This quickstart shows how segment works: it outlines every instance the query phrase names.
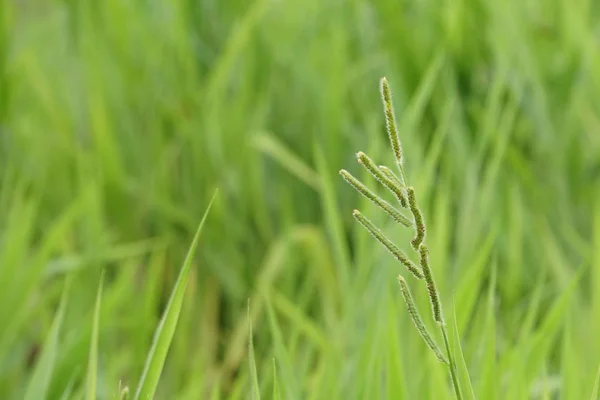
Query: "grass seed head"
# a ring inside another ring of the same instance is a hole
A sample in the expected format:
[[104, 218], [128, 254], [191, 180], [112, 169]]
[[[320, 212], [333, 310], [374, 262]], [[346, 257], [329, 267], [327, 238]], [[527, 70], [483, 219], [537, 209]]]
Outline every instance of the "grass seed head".
[[403, 162], [403, 155], [401, 143], [399, 137], [393, 106], [391, 89], [390, 88], [387, 80], [384, 76], [380, 81], [380, 89], [386, 120], [386, 126], [389, 138], [394, 154], [396, 161], [399, 166], [402, 166]]
[[407, 309], [407, 311], [417, 330], [428, 346], [434, 353], [437, 359], [441, 362], [448, 364], [448, 361], [439, 348], [427, 330], [416, 307], [415, 303], [407, 283], [403, 277], [399, 275], [398, 278], [402, 295], [404, 299]]
[[422, 215], [417, 205], [414, 188], [409, 186], [407, 189], [408, 196], [409, 206], [414, 218], [416, 229], [415, 237], [411, 240], [411, 244], [414, 249], [418, 251], [420, 246], [423, 242], [425, 238], [426, 229]]
[[357, 155], [358, 162], [367, 169], [372, 176], [379, 182], [390, 190], [395, 196], [403, 207], [406, 207], [407, 202], [406, 197], [402, 189], [402, 185], [391, 179], [363, 152], [358, 152]]
[[439, 295], [433, 276], [429, 263], [428, 253], [428, 249], [425, 244], [421, 244], [419, 248], [420, 258], [420, 262], [421, 268], [423, 272], [427, 287], [427, 289], [432, 307], [434, 319], [438, 324], [444, 325], [444, 323]]
[[342, 169], [340, 174], [355, 190], [381, 208], [393, 219], [397, 222], [407, 227], [412, 226], [412, 221], [391, 205], [373, 192], [347, 171]]
[[399, 198], [400, 203], [403, 208], [408, 208], [408, 203], [407, 198], [404, 192], [406, 186], [403, 180], [399, 179], [387, 166], [380, 165], [379, 168], [393, 183], [395, 186], [399, 187], [402, 194], [402, 198]]
[[423, 279], [424, 275], [420, 268], [414, 263], [392, 242], [385, 235], [381, 229], [376, 226], [367, 218], [357, 210], [353, 210], [353, 215], [358, 222], [380, 243], [403, 265], [407, 268], [407, 270], [411, 273], [418, 279]]

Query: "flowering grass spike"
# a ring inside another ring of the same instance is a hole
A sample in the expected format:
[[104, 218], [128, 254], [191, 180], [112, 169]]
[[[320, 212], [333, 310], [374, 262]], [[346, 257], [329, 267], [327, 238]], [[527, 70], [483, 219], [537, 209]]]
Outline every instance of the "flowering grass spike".
[[376, 226], [358, 210], [354, 210], [353, 215], [358, 222], [400, 262], [415, 278], [424, 280], [432, 308], [433, 319], [437, 322], [443, 338], [445, 347], [445, 355], [439, 348], [423, 323], [407, 283], [403, 276], [398, 276], [401, 292], [409, 315], [420, 335], [439, 361], [447, 365], [455, 394], [457, 399], [462, 400], [462, 396], [457, 375], [456, 364], [449, 343], [448, 336], [444, 322], [440, 296], [435, 283], [432, 270], [429, 261], [429, 252], [425, 243], [426, 235], [426, 229], [423, 216], [417, 204], [414, 188], [406, 184], [406, 175], [404, 171], [404, 157], [400, 140], [393, 108], [391, 90], [385, 77], [380, 80], [380, 87], [386, 121], [388, 135], [400, 175], [397, 177], [387, 166], [378, 166], [363, 152], [357, 152], [358, 162], [380, 183], [392, 193], [400, 203], [401, 207], [409, 209], [412, 215], [411, 220], [368, 188], [361, 182], [345, 170], [339, 171], [343, 178], [356, 190], [381, 208], [395, 221], [408, 228], [414, 228], [414, 236], [410, 243], [413, 250], [419, 258], [419, 266], [412, 262], [406, 254], [398, 246], [388, 239], [382, 230]]

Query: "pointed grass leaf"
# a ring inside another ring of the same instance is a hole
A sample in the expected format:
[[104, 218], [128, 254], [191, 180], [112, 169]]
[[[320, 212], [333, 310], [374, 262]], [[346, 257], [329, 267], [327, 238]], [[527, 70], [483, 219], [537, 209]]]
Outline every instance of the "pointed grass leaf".
[[86, 400], [95, 400], [97, 396], [97, 380], [98, 358], [98, 347], [99, 325], [101, 301], [104, 277], [104, 269], [101, 273], [96, 300], [93, 321], [92, 334], [90, 346], [88, 365], [86, 387]]
[[201, 232], [218, 191], [215, 191], [201, 220], [189, 249], [169, 300], [160, 322], [156, 329], [154, 336], [152, 345], [148, 353], [144, 369], [138, 385], [134, 399], [153, 399], [172, 339], [174, 335], [182, 305], [188, 276], [199, 240]]
[[250, 300], [248, 300], [247, 314], [248, 330], [248, 350], [249, 368], [251, 388], [251, 400], [260, 400], [260, 391], [257, 372], [255, 356], [254, 349], [253, 338], [252, 319], [250, 313]]
[[288, 349], [284, 341], [284, 337], [277, 317], [272, 305], [270, 296], [265, 298], [265, 303], [267, 314], [268, 324], [270, 328], [274, 350], [274, 354], [279, 361], [280, 370], [283, 384], [281, 388], [285, 396], [285, 398], [296, 399], [302, 398], [300, 390], [300, 382], [298, 382], [294, 369], [292, 359]]
[[28, 384], [24, 398], [26, 400], [43, 400], [47, 398], [50, 384], [59, 350], [59, 337], [65, 313], [71, 281], [71, 277], [67, 277], [58, 309], [56, 313], [49, 332], [43, 347], [42, 352]]

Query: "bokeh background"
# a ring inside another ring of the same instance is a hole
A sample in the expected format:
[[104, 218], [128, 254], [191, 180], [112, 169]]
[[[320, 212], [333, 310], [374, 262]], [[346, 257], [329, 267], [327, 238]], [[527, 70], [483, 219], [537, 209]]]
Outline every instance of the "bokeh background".
[[[426, 348], [410, 322], [395, 277], [404, 270], [351, 219], [357, 207], [408, 252], [411, 233], [392, 222], [344, 183], [337, 172], [344, 167], [385, 196], [355, 161], [360, 149], [381, 163], [393, 166], [377, 84], [382, 75], [391, 83], [405, 153], [408, 182], [415, 187], [427, 222], [431, 262], [442, 296], [461, 366], [463, 389], [467, 388], [466, 365], [475, 396], [487, 399], [590, 399], [600, 358], [600, 62], [598, 4], [591, 0], [326, 0], [46, 0], [0, 1], [0, 394], [3, 399], [22, 399], [47, 340], [67, 277], [73, 280], [48, 379], [47, 399], [83, 398], [94, 306], [101, 270], [106, 270], [99, 336], [99, 399], [119, 398], [119, 385], [135, 388], [157, 325], [198, 224], [216, 188], [220, 189], [203, 231], [186, 290], [183, 309], [157, 392], [158, 399], [249, 398], [247, 306], [249, 298], [258, 376], [263, 396], [269, 399], [276, 381], [283, 399], [450, 399], [452, 395], [446, 371]], [[424, 287], [409, 280], [427, 326], [434, 328]]]

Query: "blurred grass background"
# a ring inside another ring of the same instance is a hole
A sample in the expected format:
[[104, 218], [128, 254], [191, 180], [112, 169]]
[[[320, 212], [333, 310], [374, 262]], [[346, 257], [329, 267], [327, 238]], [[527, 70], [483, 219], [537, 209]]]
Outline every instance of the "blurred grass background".
[[[455, 314], [452, 337], [461, 344], [475, 395], [485, 399], [590, 399], [600, 358], [600, 64], [598, 4], [590, 0], [445, 0], [252, 0], [144, 0], [1, 0], [0, 9], [0, 393], [4, 399], [22, 399], [51, 326], [67, 276], [73, 279], [48, 383], [48, 399], [83, 398], [96, 292], [103, 267], [106, 271], [99, 337], [98, 394], [101, 399], [116, 398], [120, 382], [135, 388], [157, 324], [195, 230], [216, 187], [220, 191], [208, 219], [190, 275], [183, 310], [156, 396], [161, 399], [248, 398], [249, 394], [246, 306], [249, 297], [257, 367], [262, 394], [269, 397], [276, 380], [283, 399], [452, 398], [447, 375], [424, 345], [407, 317], [395, 277], [403, 269], [352, 221], [351, 210], [358, 207], [380, 225], [384, 217], [343, 183], [336, 172], [344, 167], [373, 184], [355, 163], [354, 154], [361, 149], [381, 163], [391, 165], [377, 80], [386, 75], [392, 87], [406, 155], [408, 179], [416, 188], [428, 226], [432, 265], [449, 315]], [[427, 324], [431, 323], [425, 290], [414, 290]], [[410, 233], [389, 225], [385, 232], [405, 244]]]

